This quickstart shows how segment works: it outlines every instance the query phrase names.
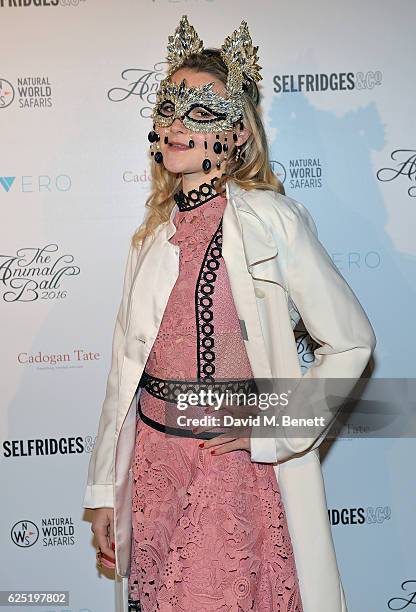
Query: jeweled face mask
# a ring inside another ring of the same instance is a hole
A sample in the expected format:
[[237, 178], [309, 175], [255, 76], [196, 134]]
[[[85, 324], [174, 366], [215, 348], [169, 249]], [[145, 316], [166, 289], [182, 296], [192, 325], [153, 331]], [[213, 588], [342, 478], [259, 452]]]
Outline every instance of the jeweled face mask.
[[242, 117], [241, 101], [234, 98], [225, 98], [213, 91], [213, 82], [197, 87], [188, 87], [184, 79], [179, 85], [170, 80], [164, 80], [158, 91], [156, 104], [152, 115], [155, 125], [159, 127], [169, 127], [177, 117], [182, 120], [184, 126], [193, 132], [212, 133], [232, 129], [233, 124]]

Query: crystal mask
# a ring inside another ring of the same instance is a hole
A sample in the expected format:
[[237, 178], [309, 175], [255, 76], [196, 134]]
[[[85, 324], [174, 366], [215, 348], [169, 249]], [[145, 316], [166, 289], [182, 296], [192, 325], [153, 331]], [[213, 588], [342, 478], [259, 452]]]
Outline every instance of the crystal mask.
[[170, 127], [176, 118], [180, 118], [187, 129], [199, 133], [217, 133], [223, 130], [231, 130], [234, 123], [242, 119], [242, 104], [241, 99], [233, 98], [225, 98], [212, 90], [214, 83], [209, 83], [196, 87], [187, 87], [185, 79], [178, 85], [169, 79], [165, 79], [161, 84], [157, 93], [157, 99], [153, 110], [152, 117], [156, 127]]

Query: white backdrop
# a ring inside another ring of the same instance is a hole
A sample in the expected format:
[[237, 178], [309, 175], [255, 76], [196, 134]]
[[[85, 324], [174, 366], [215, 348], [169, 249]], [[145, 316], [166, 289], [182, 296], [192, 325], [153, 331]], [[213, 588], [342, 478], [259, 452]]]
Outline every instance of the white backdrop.
[[[320, 238], [364, 306], [379, 339], [372, 367], [374, 377], [413, 378], [413, 356], [416, 242], [411, 231], [416, 219], [416, 124], [414, 120], [415, 81], [414, 74], [416, 6], [412, 0], [359, 2], [243, 0], [0, 0], [0, 106], [1, 146], [0, 183], [1, 229], [0, 258], [1, 359], [1, 480], [3, 496], [0, 537], [2, 575], [0, 589], [69, 590], [71, 603], [37, 609], [61, 612], [113, 611], [113, 580], [97, 572], [88, 513], [82, 508], [87, 466], [98, 423], [111, 356], [111, 339], [130, 236], [141, 220], [149, 184], [147, 134], [151, 126], [149, 116], [164, 60], [167, 39], [185, 12], [208, 46], [217, 46], [246, 18], [263, 65], [263, 111], [275, 169], [284, 175], [286, 193], [306, 205], [316, 220]], [[349, 612], [384, 612], [406, 608], [416, 595], [415, 540], [414, 439], [364, 439], [343, 437], [332, 445], [324, 460], [328, 505]]]

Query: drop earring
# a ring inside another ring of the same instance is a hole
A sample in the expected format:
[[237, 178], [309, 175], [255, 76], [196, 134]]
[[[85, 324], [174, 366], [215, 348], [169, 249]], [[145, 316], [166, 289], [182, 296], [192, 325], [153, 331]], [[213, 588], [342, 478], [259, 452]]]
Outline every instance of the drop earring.
[[233, 126], [233, 140], [234, 144], [236, 141], [237, 143], [238, 137], [236, 133], [236, 128], [234, 123]]
[[[209, 171], [211, 168], [211, 161], [206, 157], [205, 158], [202, 164], [202, 168], [205, 172], [209, 172]], [[205, 155], [206, 156], [207, 156], [207, 152], [208, 146], [206, 138], [205, 137], [204, 143]]]
[[159, 143], [160, 139], [160, 135], [158, 133], [158, 138], [156, 144], [156, 149], [157, 149], [155, 154], [154, 157], [155, 162], [159, 164], [163, 161], [163, 155], [161, 151], [160, 152], [160, 147]]
[[158, 140], [159, 136], [155, 130], [155, 124], [153, 124], [153, 129], [149, 132], [148, 136], [148, 140], [151, 144], [150, 145], [150, 149], [151, 155], [153, 158], [154, 154], [154, 142], [155, 144]]
[[[160, 137], [159, 133], [155, 129], [155, 125], [153, 125], [153, 130], [148, 133], [148, 139], [151, 144], [150, 148], [151, 152], [151, 156], [153, 156], [156, 163], [161, 163], [163, 160], [163, 155], [160, 149], [159, 140], [160, 142]], [[154, 146], [156, 142], [156, 153], [154, 150]]]
[[216, 140], [213, 146], [214, 153], [216, 153], [217, 157], [216, 165], [217, 169], [221, 169], [221, 162], [219, 156], [222, 152], [223, 151], [223, 147], [220, 141], [219, 140], [219, 134], [216, 135]]
[[222, 146], [224, 153], [224, 160], [225, 162], [228, 158], [228, 149], [229, 151], [228, 142], [227, 131], [225, 131], [224, 142], [224, 143]]

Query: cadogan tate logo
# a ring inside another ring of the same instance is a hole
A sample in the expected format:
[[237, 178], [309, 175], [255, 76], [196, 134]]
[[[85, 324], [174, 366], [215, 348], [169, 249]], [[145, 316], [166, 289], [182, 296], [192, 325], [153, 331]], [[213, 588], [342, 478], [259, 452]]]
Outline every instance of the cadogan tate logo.
[[22, 351], [17, 354], [17, 363], [22, 366], [31, 367], [41, 370], [55, 370], [81, 368], [87, 364], [96, 362], [101, 360], [101, 354], [98, 352], [77, 348], [69, 352], [56, 352], [52, 353], [39, 350], [36, 352], [30, 352]]
[[124, 183], [130, 184], [134, 184], [135, 186], [146, 187], [150, 187], [152, 179], [150, 171], [146, 167], [142, 171], [126, 170], [123, 172], [122, 179]]

